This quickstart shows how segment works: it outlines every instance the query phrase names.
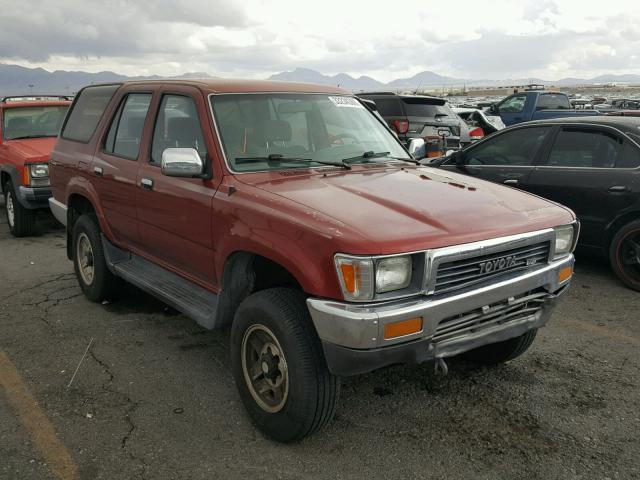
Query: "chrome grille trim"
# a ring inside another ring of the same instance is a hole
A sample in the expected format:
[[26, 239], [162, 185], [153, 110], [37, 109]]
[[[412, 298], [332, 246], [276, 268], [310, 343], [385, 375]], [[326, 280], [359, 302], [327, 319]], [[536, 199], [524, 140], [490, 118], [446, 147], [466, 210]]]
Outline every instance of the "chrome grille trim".
[[[436, 294], [443, 293], [473, 285], [509, 272], [531, 268], [546, 264], [549, 258], [550, 242], [542, 242], [531, 247], [527, 246], [475, 257], [471, 261], [465, 260], [442, 262], [436, 272], [436, 282], [434, 288]], [[514, 263], [510, 266], [496, 271], [483, 272], [478, 265], [482, 263], [490, 263], [506, 257], [512, 258]], [[534, 261], [531, 265], [527, 264], [528, 261]]]
[[[425, 271], [425, 286], [424, 290], [426, 294], [443, 293], [460, 289], [520, 270], [530, 270], [548, 264], [551, 259], [553, 242], [555, 241], [555, 233], [553, 228], [521, 234], [437, 249], [426, 252]], [[509, 252], [514, 252], [518, 255], [517, 260], [518, 264], [506, 269], [479, 275], [474, 274], [479, 263], [488, 259], [497, 259], [513, 254]], [[466, 274], [469, 278], [461, 277], [465, 281], [458, 285], [453, 285], [448, 288], [442, 288], [443, 283], [443, 279], [450, 279], [450, 284], [461, 279], [453, 280], [449, 277], [461, 276]], [[536, 258], [536, 264], [529, 266], [522, 262], [528, 258]], [[461, 267], [468, 267], [468, 270], [460, 271]]]

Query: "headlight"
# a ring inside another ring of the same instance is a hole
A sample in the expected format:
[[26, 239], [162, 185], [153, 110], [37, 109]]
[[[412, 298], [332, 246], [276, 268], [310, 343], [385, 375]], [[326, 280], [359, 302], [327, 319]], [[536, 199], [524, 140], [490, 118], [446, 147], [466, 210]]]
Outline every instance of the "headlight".
[[30, 174], [31, 178], [45, 178], [49, 176], [49, 164], [33, 164], [29, 166]]
[[411, 281], [411, 258], [406, 256], [396, 257], [383, 258], [376, 262], [376, 270], [375, 274], [376, 280], [376, 293], [382, 293], [402, 289], [408, 287]]
[[575, 246], [574, 238], [575, 230], [573, 225], [567, 225], [554, 228], [555, 232], [554, 258], [558, 258], [572, 252]]
[[397, 256], [376, 258], [368, 257], [358, 257], [338, 254], [334, 257], [341, 287], [345, 300], [358, 301], [373, 300], [379, 294], [407, 289], [412, 283], [412, 256]]
[[25, 169], [25, 173], [23, 183], [25, 186], [38, 187], [45, 187], [50, 185], [49, 176], [49, 164], [29, 164]]

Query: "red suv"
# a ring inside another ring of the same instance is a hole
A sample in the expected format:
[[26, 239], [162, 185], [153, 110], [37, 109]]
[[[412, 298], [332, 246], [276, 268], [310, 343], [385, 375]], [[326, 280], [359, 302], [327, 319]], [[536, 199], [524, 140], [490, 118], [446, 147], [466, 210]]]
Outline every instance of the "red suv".
[[379, 118], [355, 97], [337, 88], [289, 83], [220, 80], [137, 82], [87, 87], [78, 93], [51, 158], [52, 211], [67, 228], [67, 250], [83, 292], [94, 302], [110, 297], [119, 280], [126, 280], [162, 299], [209, 329], [231, 325], [231, 355], [233, 372], [242, 401], [258, 428], [279, 441], [294, 441], [313, 432], [332, 418], [339, 391], [338, 377], [368, 372], [386, 365], [434, 360], [446, 371], [445, 358], [462, 354], [480, 363], [495, 364], [521, 356], [550, 316], [553, 305], [570, 283], [578, 227], [573, 213], [564, 207], [507, 187], [419, 165]]
[[68, 107], [71, 102], [67, 97], [47, 96], [5, 97], [0, 100], [0, 190], [4, 194], [7, 219], [11, 233], [15, 236], [20, 237], [32, 234], [35, 222], [35, 212], [39, 209], [48, 209], [48, 200], [51, 195], [49, 184], [48, 167], [49, 155], [54, 146]]

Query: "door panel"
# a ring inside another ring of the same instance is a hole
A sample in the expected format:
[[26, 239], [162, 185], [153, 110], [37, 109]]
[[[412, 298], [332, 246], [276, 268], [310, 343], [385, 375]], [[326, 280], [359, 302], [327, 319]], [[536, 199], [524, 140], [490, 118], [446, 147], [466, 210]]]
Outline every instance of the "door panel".
[[138, 173], [136, 201], [140, 235], [146, 254], [166, 266], [207, 286], [215, 286], [214, 264], [212, 238], [212, 202], [216, 187], [212, 180], [200, 178], [186, 178], [168, 177], [162, 174], [160, 165], [163, 150], [167, 148], [195, 148], [205, 163], [210, 162], [201, 125], [207, 125], [207, 119], [202, 113], [205, 104], [201, 94], [195, 89], [185, 87], [164, 93], [158, 109], [149, 152]]
[[580, 244], [601, 247], [603, 240], [606, 226], [629, 207], [636, 203], [640, 190], [638, 172], [624, 168], [638, 161], [639, 151], [616, 133], [596, 127], [575, 127], [567, 126], [560, 130], [543, 165], [535, 169], [530, 178], [530, 187], [532, 192], [567, 206], [575, 212], [581, 222]]
[[145, 119], [148, 112], [152, 96], [150, 93], [125, 92], [122, 96], [118, 108], [113, 116], [108, 133], [100, 144], [88, 173], [92, 176], [94, 186], [100, 198], [106, 221], [117, 240], [123, 244], [138, 245], [139, 240], [136, 206], [136, 182], [138, 171], [138, 157]]

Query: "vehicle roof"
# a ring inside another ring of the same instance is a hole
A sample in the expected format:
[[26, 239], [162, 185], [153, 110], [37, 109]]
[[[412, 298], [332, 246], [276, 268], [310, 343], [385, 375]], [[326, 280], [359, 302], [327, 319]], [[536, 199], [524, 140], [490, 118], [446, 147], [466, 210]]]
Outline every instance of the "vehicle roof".
[[[565, 117], [545, 119], [526, 122], [527, 125], [536, 124], [586, 124], [608, 126], [615, 127], [621, 130], [628, 130], [636, 133], [640, 132], [640, 118], [636, 117], [616, 116], [587, 116]], [[526, 125], [522, 123], [518, 125]]]
[[[129, 81], [121, 82], [116, 84], [125, 86], [146, 85], [172, 85], [193, 86], [207, 93], [267, 93], [271, 92], [296, 93], [319, 93], [350, 94], [346, 90], [330, 86], [304, 83], [286, 82], [262, 80], [220, 79], [194, 79], [192, 80], [151, 80]], [[114, 83], [109, 84], [102, 84], [99, 86], [110, 85], [114, 85]]]
[[411, 94], [400, 94], [393, 92], [359, 92], [355, 95], [360, 96], [380, 96], [384, 97], [393, 96], [400, 98], [416, 99], [433, 101], [446, 102], [446, 100], [440, 97], [423, 95]]

